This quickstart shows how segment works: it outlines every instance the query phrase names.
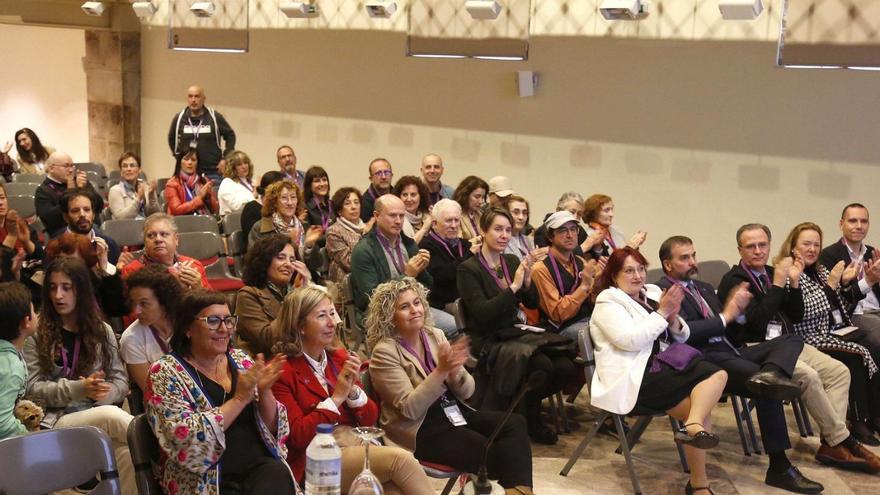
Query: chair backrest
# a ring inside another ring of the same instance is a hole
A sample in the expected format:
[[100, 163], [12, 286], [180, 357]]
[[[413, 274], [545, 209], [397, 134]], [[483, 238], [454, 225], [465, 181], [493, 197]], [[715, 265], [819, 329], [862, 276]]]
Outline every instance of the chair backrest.
[[706, 261], [698, 262], [699, 279], [708, 283], [717, 289], [723, 276], [730, 270], [730, 266], [725, 260], [710, 260]]
[[219, 228], [216, 217], [209, 215], [183, 215], [181, 216], [175, 216], [174, 220], [177, 225], [179, 233], [192, 232], [207, 232], [219, 234]]
[[224, 234], [229, 235], [234, 232], [242, 230], [241, 223], [241, 218], [242, 214], [241, 211], [237, 211], [229, 213], [223, 217], [222, 225]]
[[461, 298], [457, 298], [456, 300], [448, 304], [445, 309], [452, 314], [455, 320], [456, 328], [459, 330], [464, 330], [466, 327], [466, 319], [463, 305], [461, 302]]
[[153, 466], [159, 460], [159, 444], [149, 424], [146, 414], [139, 414], [130, 422], [127, 433], [127, 441], [135, 473], [138, 495], [161, 495], [162, 491], [154, 475]]
[[157, 184], [158, 194], [163, 197], [164, 197], [164, 192], [166, 184], [170, 178], [160, 178], [157, 180]]
[[102, 224], [102, 229], [106, 235], [113, 239], [121, 246], [139, 246], [143, 245], [143, 232], [145, 219], [116, 219], [107, 221]]
[[646, 271], [645, 281], [646, 283], [655, 284], [661, 279], [664, 275], [662, 268], [653, 268]]
[[45, 180], [46, 176], [43, 174], [21, 173], [17, 173], [12, 175], [12, 183], [28, 183], [41, 184]]
[[108, 175], [105, 168], [102, 164], [98, 163], [90, 162], [83, 162], [79, 163], [74, 163], [74, 165], [78, 170], [82, 170], [87, 172], [91, 172], [102, 178], [106, 178]]
[[589, 328], [585, 327], [580, 329], [578, 337], [578, 342], [580, 353], [580, 355], [584, 362], [584, 371], [587, 389], [590, 390], [593, 375], [595, 371], [595, 357], [592, 342], [590, 335]]
[[210, 232], [179, 232], [178, 253], [200, 260], [208, 260], [217, 256], [225, 255], [221, 240], [218, 234]]
[[12, 210], [16, 210], [20, 218], [27, 218], [35, 216], [36, 212], [35, 207], [35, 199], [33, 195], [9, 195], [7, 199], [8, 201], [8, 208]]
[[241, 256], [243, 253], [243, 244], [244, 234], [242, 230], [233, 231], [229, 236], [227, 244], [228, 246], [228, 252], [230, 256]]
[[28, 195], [33, 196], [38, 188], [40, 184], [39, 183], [23, 182], [14, 182], [3, 185], [8, 196], [17, 195]]
[[[115, 180], [118, 182], [121, 178], [121, 171], [117, 169], [115, 170], [110, 170], [107, 174], [108, 181]], [[148, 180], [146, 175], [142, 170], [139, 174], [139, 178], [143, 180]], [[110, 187], [108, 184], [108, 188]]]
[[122, 494], [113, 446], [108, 435], [96, 427], [80, 426], [46, 430], [0, 440], [0, 463], [4, 474], [0, 478], [0, 493], [15, 494], [25, 493], [30, 494], [46, 493], [76, 487], [100, 474], [101, 480], [91, 494]]

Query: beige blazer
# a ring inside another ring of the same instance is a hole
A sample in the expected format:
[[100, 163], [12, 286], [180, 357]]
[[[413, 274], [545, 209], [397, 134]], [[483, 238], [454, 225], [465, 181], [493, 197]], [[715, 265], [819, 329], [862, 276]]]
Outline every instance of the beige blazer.
[[[372, 384], [381, 399], [380, 425], [385, 429], [387, 439], [396, 444], [411, 451], [415, 450], [417, 433], [430, 407], [445, 391], [449, 391], [462, 401], [467, 399], [474, 393], [474, 379], [464, 368], [455, 376], [449, 376], [444, 383], [437, 374], [427, 375], [418, 359], [408, 352], [394, 339], [386, 337], [376, 344], [373, 350], [369, 367]], [[442, 331], [435, 328], [426, 328], [430, 350], [436, 362], [440, 344], [447, 341]]]
[[254, 357], [258, 353], [263, 353], [267, 358], [271, 353], [271, 347], [277, 340], [280, 332], [278, 325], [281, 305], [270, 292], [267, 288], [260, 289], [252, 286], [245, 286], [238, 291], [235, 312], [239, 319], [237, 326], [238, 342], [238, 347]]

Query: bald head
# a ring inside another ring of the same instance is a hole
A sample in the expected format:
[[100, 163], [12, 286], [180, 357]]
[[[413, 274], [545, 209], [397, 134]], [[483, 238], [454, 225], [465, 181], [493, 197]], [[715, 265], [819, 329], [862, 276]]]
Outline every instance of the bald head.
[[187, 88], [187, 105], [192, 115], [196, 116], [201, 115], [204, 109], [205, 95], [204, 89], [200, 86], [194, 85]]
[[424, 181], [433, 192], [437, 185], [441, 178], [444, 170], [442, 158], [438, 155], [433, 153], [430, 153], [423, 158], [421, 165], [421, 171]]
[[50, 154], [46, 161], [46, 170], [48, 175], [57, 181], [62, 182], [66, 182], [68, 178], [73, 172], [73, 161], [69, 154], [57, 151]]
[[405, 213], [405, 207], [403, 201], [399, 198], [391, 194], [386, 194], [376, 199], [374, 207], [374, 214], [376, 221], [376, 226], [383, 235], [390, 238], [396, 238], [400, 235], [403, 225]]

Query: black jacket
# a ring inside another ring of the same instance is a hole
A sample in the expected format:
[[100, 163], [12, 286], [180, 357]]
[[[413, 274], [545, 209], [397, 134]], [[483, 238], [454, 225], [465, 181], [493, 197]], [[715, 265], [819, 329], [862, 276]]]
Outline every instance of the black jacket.
[[737, 344], [742, 344], [746, 342], [765, 342], [767, 324], [771, 321], [775, 320], [782, 323], [785, 333], [794, 333], [793, 324], [798, 323], [803, 319], [804, 310], [803, 295], [801, 289], [785, 288], [772, 285], [773, 277], [773, 268], [769, 266], [764, 267], [771, 284], [766, 293], [754, 284], [748, 274], [738, 263], [732, 267], [730, 271], [723, 276], [718, 289], [718, 298], [725, 301], [730, 292], [738, 285], [743, 282], [749, 283], [749, 290], [753, 298], [743, 314], [747, 322], [743, 325], [735, 322], [728, 322], [727, 337]]

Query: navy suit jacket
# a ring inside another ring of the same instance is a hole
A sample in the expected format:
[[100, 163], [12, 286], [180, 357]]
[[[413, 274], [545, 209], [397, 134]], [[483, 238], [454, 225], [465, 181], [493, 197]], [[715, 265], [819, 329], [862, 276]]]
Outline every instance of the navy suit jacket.
[[[687, 323], [690, 330], [690, 336], [687, 343], [694, 347], [704, 347], [709, 344], [708, 340], [713, 337], [721, 337], [726, 336], [726, 328], [719, 315], [723, 309], [721, 302], [710, 284], [699, 280], [692, 280], [695, 286], [712, 311], [713, 316], [705, 318], [701, 310], [699, 302], [686, 290], [679, 314]], [[673, 283], [665, 276], [655, 283], [663, 289], [668, 289]]]

